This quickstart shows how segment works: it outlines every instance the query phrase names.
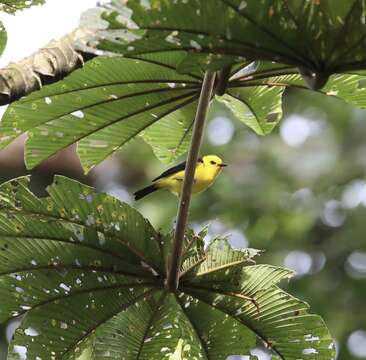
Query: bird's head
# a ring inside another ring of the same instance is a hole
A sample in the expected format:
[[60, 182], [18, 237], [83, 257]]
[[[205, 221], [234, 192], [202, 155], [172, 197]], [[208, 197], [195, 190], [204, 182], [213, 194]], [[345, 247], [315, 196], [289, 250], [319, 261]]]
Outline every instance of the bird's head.
[[203, 164], [205, 167], [214, 169], [218, 172], [222, 170], [223, 167], [227, 166], [227, 164], [224, 164], [222, 160], [222, 159], [215, 155], [207, 155], [199, 159], [199, 162]]

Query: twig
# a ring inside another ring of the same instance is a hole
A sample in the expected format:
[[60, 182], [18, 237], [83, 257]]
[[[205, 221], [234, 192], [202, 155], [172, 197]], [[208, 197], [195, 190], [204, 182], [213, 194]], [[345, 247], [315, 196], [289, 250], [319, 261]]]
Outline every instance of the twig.
[[188, 218], [188, 214], [192, 188], [194, 180], [194, 175], [199, 153], [207, 113], [213, 89], [215, 74], [214, 72], [206, 71], [202, 87], [194, 123], [192, 138], [188, 155], [183, 184], [179, 205], [172, 252], [166, 285], [170, 290], [175, 291], [178, 287], [185, 231]]

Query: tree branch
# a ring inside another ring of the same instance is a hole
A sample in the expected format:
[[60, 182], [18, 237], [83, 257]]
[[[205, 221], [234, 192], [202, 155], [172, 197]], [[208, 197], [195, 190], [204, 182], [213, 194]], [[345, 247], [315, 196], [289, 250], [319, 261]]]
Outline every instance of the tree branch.
[[90, 35], [91, 30], [83, 28], [79, 28], [56, 41], [52, 41], [47, 45], [30, 56], [16, 63], [11, 63], [0, 71], [0, 105], [6, 105], [36, 90], [38, 90], [44, 85], [58, 81], [76, 69], [82, 66], [85, 61], [95, 56], [93, 55], [76, 50], [76, 44], [85, 37]]
[[170, 290], [174, 291], [178, 288], [179, 282], [180, 268], [181, 264], [185, 230], [188, 218], [188, 214], [192, 188], [194, 180], [194, 175], [203, 134], [204, 126], [215, 80], [215, 73], [213, 72], [207, 71], [204, 78], [194, 124], [192, 138], [188, 155], [183, 184], [179, 205], [175, 232], [174, 237], [173, 247], [166, 285]]

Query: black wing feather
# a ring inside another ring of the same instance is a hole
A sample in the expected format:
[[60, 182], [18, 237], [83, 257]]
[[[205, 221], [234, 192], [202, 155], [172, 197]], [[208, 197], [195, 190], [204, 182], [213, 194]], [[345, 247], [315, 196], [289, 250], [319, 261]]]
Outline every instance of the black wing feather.
[[156, 178], [152, 180], [154, 182], [162, 178], [167, 177], [176, 173], [180, 171], [185, 170], [186, 166], [186, 161], [185, 161], [181, 163], [168, 169], [165, 171], [160, 175]]

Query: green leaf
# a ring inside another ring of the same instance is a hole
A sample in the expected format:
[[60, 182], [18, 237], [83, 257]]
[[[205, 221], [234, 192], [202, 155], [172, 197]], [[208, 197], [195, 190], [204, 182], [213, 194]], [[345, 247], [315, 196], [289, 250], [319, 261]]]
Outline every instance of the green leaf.
[[[291, 65], [298, 67], [311, 88], [321, 88], [330, 74], [364, 69], [366, 57], [364, 50], [366, 35], [365, 25], [366, 7], [364, 0], [337, 0], [285, 2], [281, 0], [265, 0], [260, 2], [248, 0], [214, 0], [210, 1], [192, 0], [175, 2], [168, 0], [152, 0], [145, 2], [131, 0], [127, 2], [127, 7], [123, 7], [118, 1], [114, 0], [102, 16], [109, 26], [98, 35], [94, 44], [113, 53], [138, 54], [153, 52], [161, 52], [182, 49], [194, 54], [192, 59], [190, 54], [181, 62], [190, 64], [190, 68], [215, 68], [247, 60], [268, 60]], [[211, 58], [206, 54], [214, 54]], [[178, 65], [181, 69], [186, 67]]]
[[[28, 167], [32, 168], [58, 151], [78, 141], [78, 150], [84, 170], [88, 171], [127, 142], [143, 132], [146, 128], [168, 115], [171, 115], [163, 124], [169, 126], [169, 121], [173, 120], [180, 127], [181, 115], [194, 110], [202, 79], [187, 75], [179, 75], [168, 65], [159, 62], [158, 57], [154, 61], [130, 59], [121, 59], [99, 58], [86, 64], [82, 70], [76, 71], [64, 81], [48, 86], [20, 100], [8, 109], [1, 124], [0, 146], [3, 147], [24, 132], [28, 132], [28, 139], [26, 147], [26, 162]], [[182, 146], [188, 146], [184, 135], [177, 134], [176, 140], [169, 140], [161, 145], [171, 151], [174, 141], [177, 147], [176, 154], [182, 154]], [[149, 133], [148, 138], [152, 143], [157, 143], [153, 133]], [[175, 119], [174, 112], [182, 108]], [[179, 129], [184, 133], [186, 128]]]
[[147, 128], [143, 136], [144, 140], [149, 144], [150, 144], [156, 156], [162, 161], [166, 163], [170, 163], [186, 152], [189, 146], [192, 132], [195, 115], [195, 111], [197, 106], [197, 100], [193, 103], [185, 106], [166, 116], [156, 123]]
[[[0, 208], [5, 209], [3, 216], [8, 223], [12, 223], [16, 233], [24, 233], [29, 224], [24, 223], [26, 218], [31, 217], [41, 224], [46, 224], [37, 230], [37, 234], [57, 233], [56, 240], [61, 232], [59, 222], [66, 229], [62, 237], [74, 242], [73, 247], [83, 247], [86, 240], [86, 247], [90, 248], [92, 258], [95, 250], [104, 252], [107, 257], [111, 256], [123, 261], [128, 261], [126, 271], [134, 272], [140, 268], [141, 260], [156, 270], [163, 267], [161, 259], [159, 259], [160, 249], [157, 239], [158, 235], [146, 219], [126, 204], [121, 203], [114, 198], [105, 194], [98, 194], [91, 188], [64, 177], [58, 176], [53, 184], [47, 188], [51, 198], [39, 199], [28, 189], [29, 183], [29, 177], [24, 177], [6, 183], [1, 186]], [[105, 236], [110, 236], [119, 241], [106, 242]], [[22, 261], [22, 254], [20, 250], [16, 255]], [[142, 255], [148, 248], [148, 257]], [[28, 236], [32, 236], [31, 229]]]
[[[237, 266], [241, 268], [243, 265], [254, 264], [254, 257], [260, 255], [262, 251], [248, 248], [241, 250], [233, 250], [227, 238], [220, 238], [214, 238], [205, 252], [204, 261], [199, 263], [193, 268], [194, 272], [191, 272], [188, 277], [192, 276], [198, 279], [200, 277], [209, 275], [218, 271], [225, 270], [229, 268], [233, 268]], [[203, 237], [205, 233], [199, 236]]]
[[[196, 235], [191, 229], [186, 229], [186, 233], [184, 239], [182, 255], [181, 274], [182, 277], [194, 269], [206, 259], [206, 255], [204, 249], [203, 232]], [[160, 242], [162, 246], [162, 251], [164, 258], [166, 266], [166, 273], [168, 272], [168, 268], [172, 254], [172, 245], [174, 237], [174, 230], [165, 235], [159, 233]]]
[[5, 49], [7, 42], [7, 33], [5, 28], [2, 22], [0, 20], [0, 55], [2, 54]]
[[308, 306], [277, 287], [278, 282], [289, 277], [292, 273], [285, 269], [267, 265], [253, 265], [252, 257], [259, 253], [255, 249], [233, 250], [226, 239], [217, 238], [204, 250], [204, 231], [197, 235], [190, 230], [186, 233], [183, 253], [182, 278], [177, 292], [173, 293], [165, 288], [166, 269], [172, 244], [172, 234], [159, 235], [144, 218], [132, 208], [105, 194], [96, 194], [94, 190], [75, 181], [58, 176], [48, 189], [49, 198], [38, 198], [29, 189], [29, 178], [25, 177], [3, 184], [0, 189], [0, 321], [22, 315], [20, 327], [16, 331], [11, 343], [8, 360], [18, 359], [17, 351], [24, 348], [29, 359], [54, 357], [68, 360], [84, 358], [103, 360], [108, 359], [191, 359], [195, 358], [225, 360], [229, 355], [238, 354], [251, 356], [250, 351], [255, 345], [256, 336], [271, 346], [281, 359], [290, 360], [301, 358], [308, 349], [315, 349], [311, 359], [330, 359], [334, 354], [332, 339], [320, 317], [308, 314]]
[[255, 339], [252, 332], [238, 321], [232, 319], [224, 313], [217, 311], [212, 311], [211, 307], [205, 303], [181, 292], [177, 298], [179, 302], [181, 310], [191, 322], [194, 329], [204, 348], [205, 359], [226, 360], [229, 355], [238, 354], [250, 354], [250, 350], [256, 346]]
[[[191, 296], [208, 305], [213, 309], [219, 311], [240, 322], [262, 339], [269, 348], [279, 355], [281, 359], [298, 359], [307, 354], [311, 353], [314, 359], [328, 360], [334, 358], [334, 344], [322, 320], [319, 316], [308, 314], [308, 305], [294, 298], [275, 286], [280, 279], [287, 278], [292, 274], [284, 269], [263, 265], [252, 265], [244, 268], [241, 274], [241, 283], [236, 291], [232, 291], [232, 284], [228, 284], [229, 276], [224, 279], [219, 275], [216, 283], [207, 284], [207, 279], [203, 277], [200, 284], [187, 285], [186, 290]], [[218, 289], [213, 292], [212, 288]]]
[[216, 99], [224, 104], [232, 111], [235, 116], [258, 134], [261, 135], [266, 135], [272, 131], [275, 126], [282, 118], [282, 111], [281, 100], [284, 87], [262, 86], [254, 87], [232, 89], [226, 94], [220, 97], [216, 97]]
[[[229, 94], [234, 96], [237, 101], [232, 99], [226, 104], [232, 110], [235, 115], [258, 133], [261, 134], [260, 120], [266, 117], [272, 118], [272, 112], [276, 115], [276, 108], [280, 111], [281, 104], [279, 96], [286, 88], [301, 89], [308, 90], [304, 80], [292, 67], [264, 62], [260, 62], [257, 67], [251, 66], [239, 70], [234, 74], [229, 82], [227, 92], [222, 100], [224, 103]], [[330, 76], [329, 80], [323, 88], [316, 91], [320, 94], [331, 96], [355, 106], [362, 108], [366, 108], [366, 84], [363, 73], [351, 73], [349, 74], [337, 74]], [[252, 119], [242, 115], [247, 108], [240, 97], [247, 95], [251, 96], [255, 93], [262, 93], [262, 95], [251, 98], [249, 104], [251, 109], [259, 109], [256, 121], [245, 122]], [[262, 120], [263, 126], [271, 131], [271, 125]], [[272, 93], [273, 98], [268, 97]]]
[[5, 12], [12, 14], [19, 10], [22, 10], [30, 7], [36, 5], [41, 5], [45, 3], [45, 0], [0, 0], [0, 11]]
[[[173, 65], [185, 55], [181, 52], [146, 56], [137, 59], [121, 58], [99, 58], [87, 63], [83, 69], [76, 71], [64, 80], [46, 87], [12, 104], [8, 109], [0, 123], [0, 148], [4, 147], [24, 132], [28, 134], [25, 156], [27, 167], [32, 168], [62, 149], [76, 142], [83, 167], [86, 172], [116, 151], [124, 144], [140, 135], [150, 144], [159, 159], [166, 162], [172, 162], [187, 151], [191, 135], [202, 78], [197, 74], [178, 74]], [[267, 134], [282, 114], [279, 109], [274, 123], [263, 124], [268, 118], [272, 121], [274, 112], [281, 107], [281, 96], [284, 86], [270, 87], [263, 81], [247, 86], [248, 79], [234, 79], [229, 82], [228, 92], [234, 95], [238, 93], [251, 109], [255, 109], [251, 123], [244, 119], [248, 125], [257, 124], [256, 131], [262, 126]]]
[[[0, 238], [1, 246], [0, 291], [2, 295], [0, 319], [27, 313], [15, 336], [15, 341], [27, 346], [30, 359], [36, 355], [46, 357], [53, 351], [67, 359], [78, 348], [82, 349], [95, 328], [141, 299], [146, 295], [154, 291], [156, 269], [163, 268], [157, 236], [149, 223], [139, 214], [128, 206], [107, 195], [97, 194], [90, 188], [74, 181], [59, 176], [48, 190], [51, 198], [39, 199], [28, 190], [29, 178], [23, 178], [1, 185]], [[50, 344], [41, 349], [32, 347], [35, 336], [43, 344]]]
[[[330, 77], [328, 83], [320, 90], [318, 92], [344, 101], [352, 105], [363, 109], [366, 105], [366, 84], [364, 76], [356, 74], [337, 74]], [[294, 74], [290, 75], [285, 75], [266, 79], [269, 84], [286, 86], [288, 87], [301, 88], [306, 89], [303, 79], [299, 75]]]
[[[139, 135], [152, 146], [157, 157], [164, 162], [172, 162], [178, 157], [186, 152], [189, 144], [202, 78], [197, 73], [187, 74], [178, 74], [174, 69], [174, 64], [185, 55], [181, 52], [165, 54], [149, 54], [138, 59], [120, 58], [99, 58], [86, 64], [84, 68], [76, 71], [63, 81], [46, 87], [12, 104], [8, 109], [0, 123], [0, 149], [4, 147], [24, 132], [28, 134], [25, 154], [27, 167], [32, 168], [58, 151], [74, 143], [78, 142], [78, 150], [84, 170], [88, 171], [126, 143]], [[290, 87], [307, 89], [305, 83], [293, 68], [264, 62], [259, 64], [242, 64], [234, 67], [224, 96], [216, 98], [227, 106], [237, 117], [258, 134], [267, 135], [281, 119], [282, 115], [282, 95], [285, 88]], [[319, 92], [337, 97], [360, 107], [366, 106], [365, 85], [361, 75], [356, 74], [332, 75], [328, 84]]]

